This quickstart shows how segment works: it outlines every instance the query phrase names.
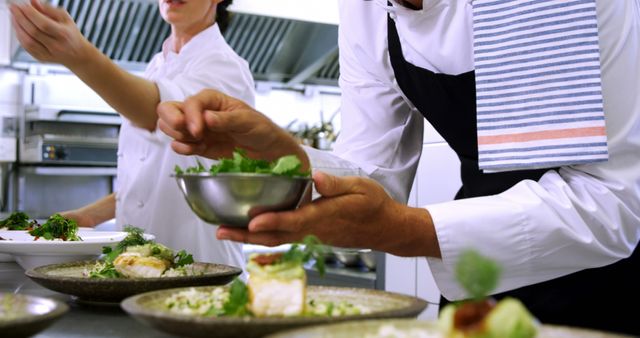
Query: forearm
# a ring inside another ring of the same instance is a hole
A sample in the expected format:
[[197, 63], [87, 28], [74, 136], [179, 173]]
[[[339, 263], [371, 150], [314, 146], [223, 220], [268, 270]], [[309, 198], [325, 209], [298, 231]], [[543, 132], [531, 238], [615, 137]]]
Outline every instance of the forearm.
[[380, 237], [380, 250], [386, 252], [399, 256], [406, 257], [431, 257], [440, 258], [441, 256], [438, 240], [431, 216], [427, 209], [410, 207], [399, 203], [394, 202], [396, 211], [391, 213], [391, 217], [388, 223], [392, 225], [385, 228]]
[[115, 193], [112, 193], [95, 202], [70, 212], [76, 215], [82, 215], [82, 217], [85, 221], [87, 226], [95, 227], [99, 224], [103, 223], [114, 218], [115, 216], [115, 207], [116, 203], [115, 198]]
[[89, 43], [85, 48], [86, 52], [81, 60], [65, 65], [83, 81], [104, 99], [113, 108], [137, 126], [151, 131], [155, 130], [158, 117], [155, 109], [160, 101], [160, 94], [155, 83], [132, 74], [122, 69]]

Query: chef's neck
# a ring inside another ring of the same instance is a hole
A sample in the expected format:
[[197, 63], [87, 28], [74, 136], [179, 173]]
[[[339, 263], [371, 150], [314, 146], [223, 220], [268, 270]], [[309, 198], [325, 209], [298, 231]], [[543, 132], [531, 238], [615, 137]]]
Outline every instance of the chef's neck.
[[409, 8], [417, 10], [420, 9], [422, 9], [423, 4], [423, 0], [400, 0], [399, 2], [403, 5]]
[[195, 36], [201, 32], [208, 28], [216, 22], [200, 22], [200, 23], [189, 26], [184, 27], [180, 26], [172, 25], [172, 32], [170, 37], [169, 46], [174, 53], [179, 53], [184, 46]]

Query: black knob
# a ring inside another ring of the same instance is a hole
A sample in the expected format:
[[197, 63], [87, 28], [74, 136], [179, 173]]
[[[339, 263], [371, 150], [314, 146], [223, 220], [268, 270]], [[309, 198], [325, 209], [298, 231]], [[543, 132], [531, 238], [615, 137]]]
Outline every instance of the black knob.
[[65, 149], [61, 147], [57, 147], [54, 152], [54, 158], [58, 160], [62, 160], [66, 159], [68, 155], [66, 150]]

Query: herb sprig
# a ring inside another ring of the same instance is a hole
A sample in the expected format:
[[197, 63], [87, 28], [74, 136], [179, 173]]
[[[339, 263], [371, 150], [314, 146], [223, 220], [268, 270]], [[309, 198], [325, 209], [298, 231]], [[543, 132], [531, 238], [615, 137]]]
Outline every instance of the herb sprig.
[[[284, 253], [281, 259], [282, 264], [288, 262], [301, 265], [314, 259], [314, 267], [322, 277], [325, 272], [325, 256], [327, 252], [326, 248], [316, 236], [308, 235], [303, 239], [302, 243], [294, 243], [287, 252]], [[303, 248], [300, 248], [302, 244]]]

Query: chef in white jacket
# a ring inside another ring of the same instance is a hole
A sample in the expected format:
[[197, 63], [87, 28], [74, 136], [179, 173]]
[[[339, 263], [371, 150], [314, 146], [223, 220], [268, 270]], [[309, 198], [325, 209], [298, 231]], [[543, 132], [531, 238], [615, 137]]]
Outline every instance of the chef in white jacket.
[[[453, 276], [459, 254], [471, 247], [498, 261], [503, 273], [495, 297], [510, 295], [521, 299], [542, 322], [590, 327], [640, 335], [640, 323], [628, 306], [640, 302], [639, 281], [640, 254], [636, 248], [640, 237], [640, 57], [640, 2], [636, 0], [597, 0], [597, 22], [602, 88], [608, 143], [608, 161], [579, 165], [561, 165], [547, 169], [491, 173], [478, 171], [478, 149], [476, 145], [474, 62], [471, 1], [428, 1], [344, 0], [340, 2], [341, 19], [339, 36], [342, 100], [342, 128], [333, 154], [300, 147], [264, 116], [214, 91], [205, 91], [180, 104], [167, 102], [159, 107], [160, 128], [177, 140], [172, 144], [176, 152], [214, 157], [223, 149], [205, 141], [223, 135], [262, 156], [273, 157], [289, 153], [297, 154], [314, 172], [315, 188], [323, 197], [293, 212], [267, 213], [254, 217], [247, 230], [221, 227], [217, 233], [218, 238], [269, 245], [294, 241], [309, 233], [317, 234], [323, 242], [344, 247], [367, 247], [402, 256], [427, 256], [434, 276], [445, 299], [456, 300], [466, 297]], [[425, 116], [460, 156], [463, 185], [455, 201], [416, 208], [405, 206], [421, 153], [423, 126]], [[595, 23], [581, 24], [583, 8], [562, 25], [596, 27]], [[493, 13], [514, 13], [513, 2], [484, 2], [489, 6], [505, 7]], [[599, 85], [599, 75], [595, 80], [577, 80], [568, 89]], [[333, 177], [319, 171], [373, 178]], [[541, 49], [540, 58], [565, 46]], [[598, 46], [591, 34], [581, 45]], [[548, 41], [556, 41], [570, 35], [561, 31]], [[547, 1], [561, 7], [574, 2]], [[534, 51], [526, 50], [515, 57], [525, 58]], [[547, 2], [526, 2], [531, 6], [544, 6]], [[595, 3], [577, 1], [587, 9]], [[595, 12], [583, 20], [596, 20]], [[551, 90], [541, 83], [539, 91]], [[577, 56], [565, 58], [572, 63]]]
[[90, 205], [63, 214], [68, 217], [76, 219], [80, 226], [94, 226], [115, 217], [117, 226], [134, 225], [156, 236], [156, 241], [178, 250], [183, 249], [193, 254], [196, 260], [244, 267], [241, 244], [217, 240], [212, 234], [212, 226], [202, 221], [190, 210], [175, 181], [170, 176], [175, 166], [187, 167], [195, 165], [199, 161], [208, 167], [212, 161], [198, 157], [178, 155], [170, 149], [170, 138], [156, 129], [158, 117], [155, 109], [160, 101], [181, 100], [205, 88], [214, 88], [254, 105], [254, 83], [247, 62], [238, 56], [225, 41], [221, 33], [221, 25], [227, 25], [229, 0], [159, 1], [160, 13], [165, 21], [171, 25], [171, 35], [164, 43], [161, 52], [154, 56], [142, 77], [135, 76], [119, 68], [81, 35], [70, 16], [64, 10], [41, 4], [34, 0], [31, 4], [11, 5], [12, 19], [20, 42], [33, 56], [42, 61], [57, 62], [67, 67], [94, 90], [124, 117], [120, 132], [116, 192]]

